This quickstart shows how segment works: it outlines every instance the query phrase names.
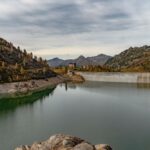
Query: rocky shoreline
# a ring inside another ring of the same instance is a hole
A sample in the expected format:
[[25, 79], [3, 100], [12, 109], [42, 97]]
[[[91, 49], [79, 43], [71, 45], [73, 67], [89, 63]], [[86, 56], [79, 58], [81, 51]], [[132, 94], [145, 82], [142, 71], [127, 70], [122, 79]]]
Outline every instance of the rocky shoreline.
[[41, 142], [37, 142], [30, 146], [24, 145], [25, 146], [21, 146], [15, 149], [16, 150], [112, 150], [112, 149], [109, 145], [105, 144], [102, 144], [94, 145], [84, 140], [77, 137], [72, 136], [68, 135], [60, 134], [55, 135], [51, 136], [48, 140]]
[[15, 96], [19, 96], [30, 93], [35, 92], [37, 92], [43, 90], [47, 88], [52, 88], [56, 86], [57, 84], [69, 81], [69, 79], [62, 76], [56, 76], [58, 77], [53, 77], [48, 79], [42, 80], [44, 79], [37, 80], [33, 80], [18, 82], [8, 83], [0, 84], [0, 93], [1, 97], [0, 98], [4, 97]]
[[82, 76], [78, 75], [69, 76], [67, 75], [58, 75], [55, 77], [53, 77], [45, 79], [33, 80], [17, 82], [7, 83], [0, 84], [0, 100], [1, 98], [14, 97], [23, 97], [27, 95], [32, 94], [32, 93], [44, 90], [48, 88], [53, 88], [59, 84], [62, 83], [67, 82], [80, 83], [84, 82], [84, 78]]
[[86, 80], [80, 75], [74, 74], [76, 75], [69, 76], [69, 77], [71, 81], [71, 82], [76, 83], [82, 83]]

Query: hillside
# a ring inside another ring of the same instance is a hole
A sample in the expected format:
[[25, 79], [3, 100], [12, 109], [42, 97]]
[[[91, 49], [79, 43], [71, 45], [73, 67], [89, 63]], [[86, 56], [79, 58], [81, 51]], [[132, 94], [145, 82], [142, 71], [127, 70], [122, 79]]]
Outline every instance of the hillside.
[[149, 72], [150, 70], [150, 46], [145, 46], [141, 47], [135, 47], [133, 48], [131, 47], [128, 49], [113, 57], [107, 61], [105, 65], [110, 67], [111, 68], [113, 69], [111, 70], [118, 71], [123, 71], [140, 72]]
[[52, 67], [64, 66], [68, 66], [70, 62], [71, 63], [76, 63], [76, 64], [78, 67], [90, 65], [96, 66], [99, 65], [104, 65], [109, 58], [110, 58], [112, 57], [103, 54], [99, 54], [101, 55], [90, 57], [86, 57], [82, 56], [82, 55], [75, 59], [61, 60], [63, 59], [55, 58], [48, 61], [49, 65], [54, 66]]
[[0, 39], [0, 82], [11, 82], [27, 80], [34, 79], [42, 79], [52, 77], [57, 75], [54, 72], [50, 70], [49, 65], [48, 66], [47, 61], [42, 59], [43, 58], [38, 58], [31, 53], [27, 53], [26, 49], [22, 51], [19, 46], [17, 48], [11, 43], [10, 43], [5, 40], [1, 38]]
[[95, 66], [100, 65], [102, 66], [112, 57], [104, 54], [99, 54], [99, 55], [91, 57], [87, 57], [87, 59], [91, 60], [94, 66], [95, 64]]

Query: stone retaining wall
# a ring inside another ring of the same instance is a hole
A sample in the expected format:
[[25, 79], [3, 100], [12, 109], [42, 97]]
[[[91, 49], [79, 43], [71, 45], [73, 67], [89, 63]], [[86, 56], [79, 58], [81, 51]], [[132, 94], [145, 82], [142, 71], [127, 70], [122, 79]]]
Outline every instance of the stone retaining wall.
[[84, 77], [85, 80], [90, 81], [94, 81], [109, 82], [115, 82], [130, 83], [143, 83], [150, 84], [150, 73], [112, 73], [108, 72], [104, 73], [106, 72], [101, 73], [97, 72], [96, 73], [90, 72], [77, 72], [75, 73], [79, 74]]

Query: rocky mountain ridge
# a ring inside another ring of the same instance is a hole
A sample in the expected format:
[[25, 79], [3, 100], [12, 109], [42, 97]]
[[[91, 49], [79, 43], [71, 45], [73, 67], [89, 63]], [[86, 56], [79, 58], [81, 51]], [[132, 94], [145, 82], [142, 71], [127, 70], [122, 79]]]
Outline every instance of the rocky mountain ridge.
[[[118, 54], [113, 57], [108, 56], [103, 54], [98, 55], [98, 56], [84, 58], [86, 57], [82, 56], [81, 56], [76, 59], [63, 60], [59, 60], [59, 62], [60, 62], [58, 66], [68, 66], [69, 63], [76, 63], [77, 67], [84, 68], [86, 68], [83, 66], [87, 66], [86, 69], [87, 67], [86, 71], [90, 71], [94, 69], [90, 69], [88, 68], [95, 67], [97, 68], [93, 70], [111, 72], [150, 72], [150, 46], [144, 45], [146, 46], [138, 47], [131, 47], [128, 49]], [[102, 67], [102, 69], [98, 69], [98, 67]], [[49, 61], [49, 64], [51, 64], [51, 61]]]
[[49, 60], [48, 59], [48, 64], [53, 67], [63, 66], [67, 66], [71, 63], [77, 63], [75, 64], [79, 67], [88, 65], [92, 65], [94, 66], [99, 65], [103, 65], [105, 64], [107, 60], [111, 58], [112, 57], [107, 55], [101, 54], [96, 56], [90, 57], [85, 57], [82, 55], [75, 59], [61, 60], [63, 59], [56, 58]]
[[113, 57], [108, 60], [105, 64], [105, 65], [110, 67], [111, 69], [115, 71], [132, 72], [149, 72], [150, 70], [150, 46], [149, 46], [145, 45], [147, 46], [137, 47], [131, 47], [128, 49]]

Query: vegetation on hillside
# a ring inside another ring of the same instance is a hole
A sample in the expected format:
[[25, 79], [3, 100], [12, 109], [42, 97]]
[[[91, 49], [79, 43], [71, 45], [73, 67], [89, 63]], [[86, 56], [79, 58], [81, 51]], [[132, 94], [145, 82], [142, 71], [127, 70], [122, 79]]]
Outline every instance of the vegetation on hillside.
[[17, 48], [12, 44], [1, 38], [0, 39], [0, 82], [12, 82], [28, 80], [33, 79], [43, 79], [55, 76], [57, 74], [52, 71], [47, 63], [47, 61], [42, 59], [41, 57], [39, 58], [38, 58], [31, 53], [27, 53], [27, 51], [25, 50], [21, 50], [20, 47], [17, 47]]
[[118, 55], [115, 56], [111, 58], [107, 61], [105, 65], [111, 68], [111, 70], [115, 71], [126, 72], [149, 72], [150, 70], [150, 46], [145, 46], [141, 47], [131, 47], [128, 49], [124, 51]]
[[79, 71], [92, 72], [110, 72], [111, 70], [109, 67], [97, 65], [98, 66], [88, 65], [87, 66], [83, 66], [79, 68], [77, 68], [75, 69]]
[[[1, 38], [0, 39], [0, 83], [22, 81], [34, 79], [45, 79], [47, 78], [56, 76], [56, 73], [61, 74], [65, 74], [68, 72], [69, 66], [70, 65], [67, 65], [54, 67], [52, 71], [48, 64], [46, 60], [44, 60], [40, 57], [41, 58], [38, 58], [31, 53], [27, 53], [26, 49], [22, 50], [21, 51], [20, 47], [16, 47], [12, 44]], [[111, 57], [104, 55], [100, 55], [96, 57], [92, 57], [86, 58], [80, 56], [76, 61], [76, 62], [80, 64], [75, 67], [70, 69], [81, 71], [100, 72], [149, 72], [150, 70], [150, 46], [144, 46], [142, 47], [131, 47], [128, 49], [113, 57]], [[97, 61], [102, 59], [103, 58], [108, 59], [106, 63], [103, 65], [98, 65], [89, 63], [91, 62], [90, 58], [91, 58], [93, 62], [93, 59]], [[68, 63], [69, 64], [70, 61], [67, 61]]]
[[[143, 46], [141, 47], [131, 47], [128, 49], [113, 57], [110, 57], [106, 55], [99, 55], [95, 57], [91, 57], [85, 58], [82, 56], [75, 60], [77, 61], [70, 60], [66, 60], [64, 64], [64, 66], [61, 62], [61, 66], [54, 67], [54, 70], [59, 73], [66, 73], [68, 69], [73, 69], [69, 67], [69, 63], [75, 62], [76, 66], [73, 70], [95, 72], [150, 72], [150, 46]], [[90, 62], [92, 61], [88, 58], [91, 58], [93, 63], [94, 60], [98, 61], [103, 60], [102, 58], [105, 58], [105, 61], [102, 61], [106, 64], [95, 64]], [[61, 61], [62, 62], [62, 60], [56, 59], [56, 58], [52, 60], [53, 64], [57, 61], [57, 63]], [[108, 61], [106, 62], [105, 62], [106, 60]]]

